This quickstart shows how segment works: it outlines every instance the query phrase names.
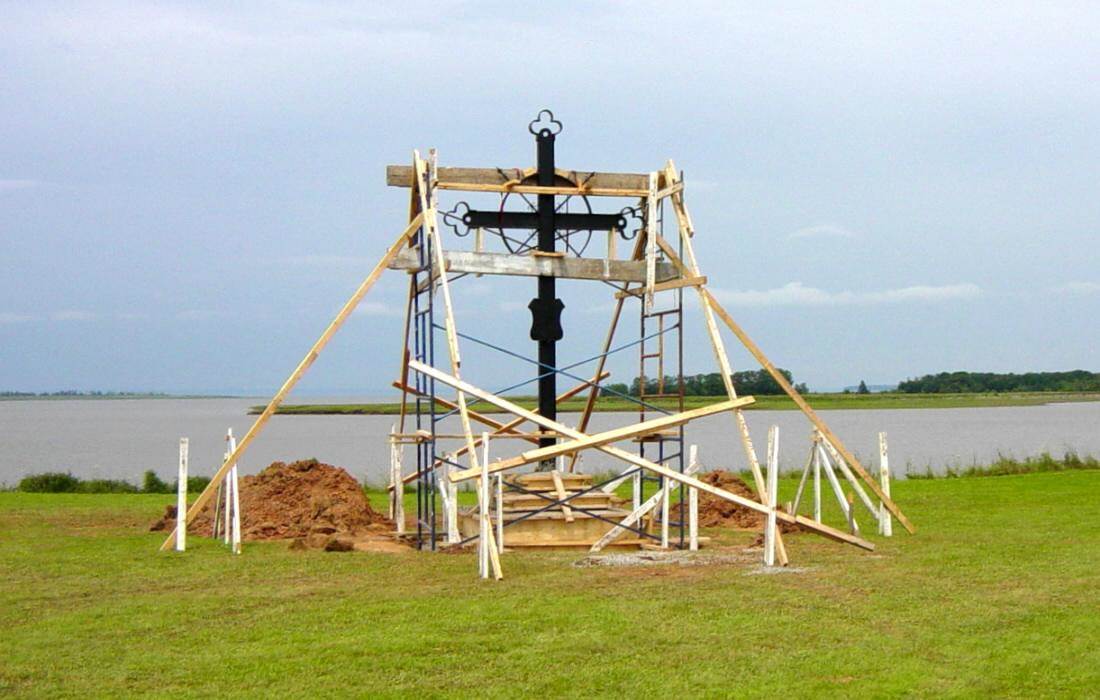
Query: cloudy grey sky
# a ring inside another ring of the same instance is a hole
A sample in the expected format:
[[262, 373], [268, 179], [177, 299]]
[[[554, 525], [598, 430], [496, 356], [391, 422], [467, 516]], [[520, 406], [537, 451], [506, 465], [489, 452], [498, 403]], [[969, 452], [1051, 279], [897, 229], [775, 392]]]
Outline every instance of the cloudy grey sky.
[[[746, 3], [431, 3], [102, 3], [2, 3], [0, 30], [0, 388], [266, 392], [276, 388], [399, 230], [407, 194], [384, 186], [384, 165], [409, 162], [411, 148], [438, 147], [442, 165], [527, 166], [534, 160], [526, 123], [540, 107], [551, 107], [566, 125], [557, 150], [563, 168], [647, 171], [673, 157], [686, 174], [700, 257], [716, 293], [779, 364], [816, 388], [890, 382], [936, 370], [1099, 370], [1100, 245], [1100, 6], [1090, 3], [810, 3], [768, 8]], [[404, 278], [391, 272], [316, 365], [299, 393], [379, 393], [394, 376]], [[485, 278], [455, 288], [460, 326], [528, 352], [526, 302], [534, 281], [498, 284]], [[566, 361], [586, 357], [606, 323], [607, 303], [580, 284], [565, 284]], [[466, 376], [492, 386], [530, 374], [525, 366], [494, 360], [470, 348]], [[690, 318], [688, 371], [712, 371], [696, 312]], [[632, 377], [636, 359], [614, 365], [618, 378]]]

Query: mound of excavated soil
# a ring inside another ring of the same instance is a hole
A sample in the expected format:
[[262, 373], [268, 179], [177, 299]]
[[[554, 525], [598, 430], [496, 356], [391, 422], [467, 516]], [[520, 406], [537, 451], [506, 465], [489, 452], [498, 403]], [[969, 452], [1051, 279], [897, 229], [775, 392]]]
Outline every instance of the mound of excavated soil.
[[[756, 511], [704, 492], [699, 492], [698, 522], [700, 527], [731, 527], [739, 529], [762, 530], [765, 522], [765, 515]], [[759, 500], [755, 492], [737, 475], [728, 471], [717, 470], [699, 474], [699, 479], [714, 486], [755, 501]], [[671, 509], [676, 519], [687, 519], [686, 503], [676, 505]], [[778, 523], [780, 530], [785, 532], [795, 528], [785, 523]]]
[[[304, 460], [287, 464], [276, 461], [258, 474], [240, 478], [241, 539], [248, 541], [282, 539], [296, 539], [299, 546], [332, 550], [351, 549], [355, 540], [370, 534], [391, 531], [388, 520], [371, 508], [359, 483], [344, 469], [321, 463], [316, 460]], [[204, 537], [212, 534], [215, 499], [211, 499], [188, 527], [188, 532]], [[165, 516], [152, 525], [152, 530], [172, 530], [175, 526], [176, 510], [174, 505], [167, 508]]]

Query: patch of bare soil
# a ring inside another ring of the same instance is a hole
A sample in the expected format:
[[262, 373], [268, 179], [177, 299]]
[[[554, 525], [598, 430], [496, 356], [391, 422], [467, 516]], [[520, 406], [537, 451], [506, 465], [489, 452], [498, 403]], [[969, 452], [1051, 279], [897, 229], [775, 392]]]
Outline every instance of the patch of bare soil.
[[[388, 538], [393, 526], [388, 519], [371, 508], [360, 485], [346, 470], [310, 459], [290, 463], [275, 462], [258, 474], [240, 479], [241, 536], [243, 541], [294, 539], [294, 548], [344, 551], [372, 549], [369, 543]], [[211, 499], [188, 526], [188, 532], [201, 536], [212, 535], [216, 499]], [[176, 509], [172, 504], [150, 530], [171, 531], [176, 525]]]
[[[765, 515], [759, 512], [704, 492], [699, 493], [698, 523], [700, 527], [729, 527], [746, 530], [763, 530], [765, 522]], [[698, 475], [701, 481], [754, 501], [759, 501], [755, 492], [736, 474], [723, 470], [715, 470]], [[670, 519], [687, 520], [686, 503], [681, 503], [670, 508]], [[780, 521], [778, 525], [781, 532], [795, 531], [797, 527]]]

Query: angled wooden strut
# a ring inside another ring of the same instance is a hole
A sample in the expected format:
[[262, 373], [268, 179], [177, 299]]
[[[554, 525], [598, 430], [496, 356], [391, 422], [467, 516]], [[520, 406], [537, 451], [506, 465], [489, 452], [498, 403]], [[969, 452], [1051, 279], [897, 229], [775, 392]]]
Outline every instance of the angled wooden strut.
[[[313, 363], [319, 354], [351, 314], [388, 266], [389, 262], [406, 246], [410, 238], [420, 226], [423, 219], [419, 214], [412, 220], [391, 245], [378, 263], [352, 295], [271, 400], [233, 451], [213, 476], [210, 482], [186, 512], [184, 525], [189, 524], [215, 493], [219, 485], [261, 431], [281, 403]], [[162, 552], [174, 546], [176, 534], [174, 529], [161, 546]]]
[[[743, 397], [734, 401], [724, 401], [703, 407], [589, 435], [582, 438], [563, 441], [550, 446], [527, 451], [516, 457], [498, 461], [484, 467], [491, 473], [509, 470], [521, 466], [571, 453], [620, 441], [671, 427], [682, 425], [695, 419], [749, 405], [755, 401], [752, 397]], [[469, 469], [452, 473], [451, 477], [452, 481], [461, 481], [480, 477], [481, 469]]]
[[[470, 410], [471, 417], [495, 429], [489, 436], [512, 435], [518, 433], [517, 427], [526, 421], [522, 418], [517, 418], [503, 424]], [[583, 382], [560, 394], [555, 399], [559, 403], [580, 393], [585, 389], [600, 382], [610, 376], [610, 372], [604, 371], [591, 381]], [[394, 381], [393, 386], [406, 392], [426, 397], [427, 395], [417, 391], [413, 388]], [[420, 475], [420, 471], [414, 471], [404, 477], [402, 483], [406, 484], [416, 480]], [[446, 407], [453, 409], [457, 409], [457, 404], [436, 396], [436, 401]], [[462, 447], [453, 454], [456, 459], [466, 454], [466, 447]], [[441, 466], [442, 461], [438, 460], [433, 464], [432, 469]], [[479, 436], [475, 441], [476, 446], [481, 446], [481, 439]], [[528, 440], [537, 444], [538, 439], [531, 436]]]
[[[733, 493], [621, 449], [604, 444], [592, 448], [670, 479], [766, 515], [774, 511], [778, 520], [792, 524], [840, 542], [850, 544], [871, 551], [875, 548], [873, 543], [801, 516], [797, 516], [773, 509], [760, 503]], [[457, 390], [498, 407], [550, 430], [556, 431], [575, 440], [581, 440], [589, 436], [556, 421], [551, 420], [527, 410], [490, 392], [481, 389], [428, 365], [410, 360], [409, 367]]]

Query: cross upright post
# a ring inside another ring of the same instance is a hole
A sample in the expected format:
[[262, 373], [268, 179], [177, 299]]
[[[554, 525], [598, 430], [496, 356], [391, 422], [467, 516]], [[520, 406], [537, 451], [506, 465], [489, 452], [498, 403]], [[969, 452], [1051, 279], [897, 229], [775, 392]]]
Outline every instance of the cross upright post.
[[[560, 314], [565, 305], [556, 297], [556, 279], [551, 276], [538, 276], [538, 297], [530, 306], [533, 315], [531, 337], [538, 342], [539, 380], [539, 412], [551, 420], [556, 420], [556, 368], [556, 343], [561, 337]], [[555, 215], [556, 197], [552, 194], [539, 194], [537, 201], [538, 223], [538, 250], [542, 253], [554, 253], [556, 233]], [[539, 186], [553, 186], [555, 182], [555, 134], [547, 126], [536, 133], [537, 151], [537, 181]], [[555, 444], [554, 438], [542, 437], [539, 445], [544, 447]], [[548, 465], [544, 464], [539, 468], [546, 469]]]

